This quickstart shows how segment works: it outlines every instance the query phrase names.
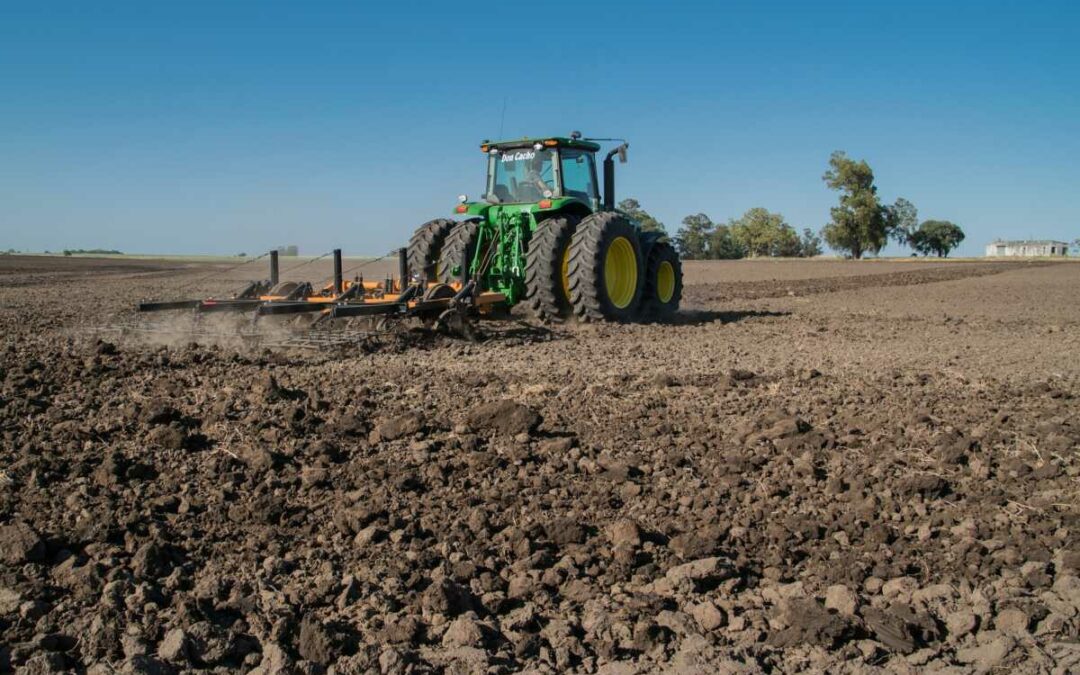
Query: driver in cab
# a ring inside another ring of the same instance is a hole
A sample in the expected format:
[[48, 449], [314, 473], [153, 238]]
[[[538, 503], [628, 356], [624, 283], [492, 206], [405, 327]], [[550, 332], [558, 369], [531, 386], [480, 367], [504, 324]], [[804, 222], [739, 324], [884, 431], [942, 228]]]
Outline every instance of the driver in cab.
[[550, 158], [550, 154], [538, 152], [535, 157], [529, 160], [526, 171], [526, 185], [539, 191], [540, 196], [545, 196], [553, 192], [553, 188], [543, 179], [543, 174], [550, 172], [551, 165]]

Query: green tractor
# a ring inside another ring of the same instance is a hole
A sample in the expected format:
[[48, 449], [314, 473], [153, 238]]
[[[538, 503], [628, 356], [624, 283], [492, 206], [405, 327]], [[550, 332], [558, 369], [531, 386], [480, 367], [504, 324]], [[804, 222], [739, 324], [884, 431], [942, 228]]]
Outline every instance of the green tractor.
[[472, 202], [463, 194], [455, 211], [462, 220], [437, 219], [421, 225], [410, 240], [407, 255], [410, 273], [424, 281], [463, 287], [473, 281], [477, 290], [503, 294], [507, 308], [524, 303], [536, 317], [547, 322], [566, 319], [627, 321], [668, 316], [678, 309], [682, 291], [682, 271], [678, 254], [662, 232], [643, 232], [615, 207], [614, 156], [625, 162], [628, 145], [624, 142], [607, 152], [603, 162], [603, 196], [598, 189], [596, 155], [602, 147], [595, 139], [584, 139], [576, 131], [568, 137], [546, 137], [482, 143], [481, 149], [487, 157], [487, 184], [481, 200]]

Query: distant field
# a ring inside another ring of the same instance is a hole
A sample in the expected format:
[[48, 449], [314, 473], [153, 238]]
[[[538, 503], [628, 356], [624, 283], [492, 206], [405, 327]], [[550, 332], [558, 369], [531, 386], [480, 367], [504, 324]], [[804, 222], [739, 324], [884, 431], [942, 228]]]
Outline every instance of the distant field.
[[[76, 253], [71, 255], [64, 255], [60, 253], [17, 253], [15, 254], [0, 254], [16, 256], [52, 258], [95, 258], [119, 260], [158, 260], [176, 262], [208, 263], [223, 262], [242, 262], [258, 258], [261, 254], [247, 256], [207, 255], [198, 254], [192, 255], [164, 254], [91, 254]], [[288, 261], [306, 261], [318, 258], [323, 256], [281, 256], [282, 263]], [[374, 259], [379, 256], [363, 256], [343, 255], [343, 259], [354, 260]]]

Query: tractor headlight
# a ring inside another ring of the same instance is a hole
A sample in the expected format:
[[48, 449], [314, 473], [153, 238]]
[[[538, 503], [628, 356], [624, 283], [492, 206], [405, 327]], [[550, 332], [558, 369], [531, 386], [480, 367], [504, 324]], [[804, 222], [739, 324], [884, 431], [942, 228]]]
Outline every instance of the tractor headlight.
[[550, 199], [553, 195], [553, 192], [550, 190], [544, 190], [543, 192], [543, 196]]
[[468, 201], [468, 196], [464, 194], [460, 194], [462, 195], [458, 195], [458, 199], [459, 203], [464, 203]]
[[539, 142], [538, 142], [534, 144], [534, 150], [539, 151], [543, 149], [543, 144]]

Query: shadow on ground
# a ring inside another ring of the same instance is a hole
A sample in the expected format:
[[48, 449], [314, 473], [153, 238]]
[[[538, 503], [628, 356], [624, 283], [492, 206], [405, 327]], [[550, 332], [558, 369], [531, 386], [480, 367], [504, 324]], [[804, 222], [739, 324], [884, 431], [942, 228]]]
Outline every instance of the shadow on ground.
[[559, 339], [566, 337], [551, 329], [542, 325], [532, 324], [522, 320], [477, 322], [476, 327], [480, 335], [478, 342], [506, 342], [510, 343], [548, 341]]
[[700, 325], [710, 323], [716, 323], [727, 324], [755, 318], [780, 317], [790, 316], [792, 312], [784, 311], [764, 311], [756, 310], [734, 311], [698, 310], [682, 310], [670, 317], [653, 321], [652, 323], [668, 325]]

